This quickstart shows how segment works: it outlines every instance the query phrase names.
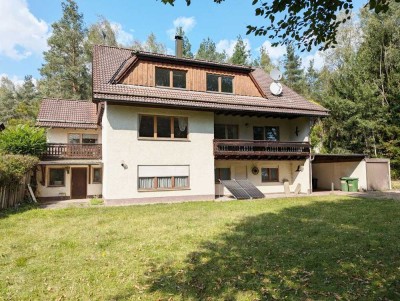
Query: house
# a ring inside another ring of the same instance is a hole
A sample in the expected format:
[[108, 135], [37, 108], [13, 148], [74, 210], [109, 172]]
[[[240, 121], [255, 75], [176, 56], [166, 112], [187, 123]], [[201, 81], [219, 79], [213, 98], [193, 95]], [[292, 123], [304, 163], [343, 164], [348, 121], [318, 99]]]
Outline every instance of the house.
[[181, 56], [181, 40], [177, 38], [177, 56], [133, 51], [129, 49], [105, 46], [95, 46], [93, 57], [93, 102], [48, 99], [43, 101], [38, 118], [38, 125], [48, 127], [48, 150], [41, 162], [38, 192], [40, 198], [71, 198], [95, 195], [102, 195], [106, 200], [147, 201], [212, 199], [216, 196], [229, 193], [218, 181], [226, 179], [248, 179], [264, 193], [284, 193], [284, 182], [288, 182], [292, 191], [298, 186], [302, 193], [311, 193], [310, 128], [316, 118], [327, 116], [329, 112], [321, 106], [305, 99], [284, 85], [281, 93], [274, 95], [269, 90], [273, 81], [268, 74], [257, 68], [185, 58]]

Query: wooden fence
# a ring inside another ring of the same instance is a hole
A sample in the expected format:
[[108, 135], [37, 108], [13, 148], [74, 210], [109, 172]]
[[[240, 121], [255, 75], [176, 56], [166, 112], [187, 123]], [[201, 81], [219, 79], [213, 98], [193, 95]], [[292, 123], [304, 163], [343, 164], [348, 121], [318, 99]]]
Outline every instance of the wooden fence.
[[27, 194], [27, 186], [30, 182], [30, 173], [27, 173], [24, 178], [20, 181], [20, 183], [14, 185], [0, 186], [0, 209], [4, 209], [13, 207], [17, 205], [18, 204], [23, 202]]

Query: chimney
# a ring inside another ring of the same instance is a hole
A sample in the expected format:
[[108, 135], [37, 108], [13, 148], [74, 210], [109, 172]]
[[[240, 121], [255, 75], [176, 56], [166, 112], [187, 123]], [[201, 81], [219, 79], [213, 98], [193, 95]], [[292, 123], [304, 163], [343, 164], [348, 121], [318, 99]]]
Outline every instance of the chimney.
[[182, 36], [176, 35], [175, 38], [175, 49], [176, 57], [178, 58], [182, 58], [183, 54], [183, 40]]

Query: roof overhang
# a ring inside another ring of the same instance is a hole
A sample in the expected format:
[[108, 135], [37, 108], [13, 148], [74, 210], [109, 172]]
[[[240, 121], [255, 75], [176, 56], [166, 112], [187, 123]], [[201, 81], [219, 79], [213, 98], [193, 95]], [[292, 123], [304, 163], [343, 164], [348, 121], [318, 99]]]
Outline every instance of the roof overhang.
[[368, 158], [368, 156], [364, 154], [316, 154], [312, 155], [315, 159], [311, 162], [314, 164], [321, 163], [331, 163], [350, 162], [359, 162], [367, 158]]

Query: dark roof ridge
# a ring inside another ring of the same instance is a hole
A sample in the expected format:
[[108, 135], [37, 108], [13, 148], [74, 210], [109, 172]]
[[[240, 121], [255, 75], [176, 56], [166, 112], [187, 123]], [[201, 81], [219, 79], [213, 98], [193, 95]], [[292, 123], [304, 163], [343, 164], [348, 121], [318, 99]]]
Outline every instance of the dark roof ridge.
[[86, 100], [75, 99], [59, 98], [49, 97], [45, 97], [41, 99], [43, 100], [41, 101], [46, 100], [51, 100], [68, 101], [73, 101], [84, 102], [89, 103], [94, 101], [88, 99]]
[[254, 70], [254, 67], [247, 65], [241, 65], [222, 62], [217, 62], [203, 59], [191, 58], [187, 58], [185, 57], [179, 58], [173, 55], [167, 54], [148, 52], [149, 51], [136, 50], [131, 48], [115, 46], [97, 44], [93, 46], [96, 47], [104, 47], [116, 49], [120, 50], [124, 50], [131, 51], [133, 56], [134, 55], [139, 54], [147, 55], [151, 56], [162, 57], [170, 59], [187, 61], [191, 62], [206, 63], [216, 65], [218, 65], [222, 67], [230, 67], [235, 68], [248, 69], [249, 71]]

